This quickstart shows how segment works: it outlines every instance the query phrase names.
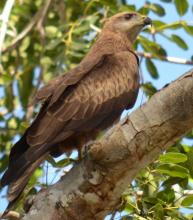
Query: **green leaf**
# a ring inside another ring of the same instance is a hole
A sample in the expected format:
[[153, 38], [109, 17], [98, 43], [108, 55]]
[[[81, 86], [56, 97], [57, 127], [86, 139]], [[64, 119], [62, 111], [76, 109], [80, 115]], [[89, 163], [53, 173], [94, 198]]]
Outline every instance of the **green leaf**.
[[76, 34], [77, 34], [80, 35], [78, 34], [89, 32], [90, 28], [90, 26], [88, 22], [87, 22], [83, 24], [81, 24], [81, 25], [76, 27], [73, 33]]
[[176, 8], [179, 15], [182, 16], [187, 12], [189, 5], [187, 0], [174, 0], [174, 3]]
[[191, 149], [187, 154], [188, 160], [184, 163], [186, 163], [186, 166], [189, 170], [191, 176], [193, 179], [193, 150]]
[[154, 205], [155, 204], [158, 202], [158, 199], [154, 197], [143, 197], [143, 201], [146, 203]]
[[160, 16], [164, 16], [165, 14], [165, 9], [159, 4], [153, 3], [155, 4], [148, 2], [146, 2], [148, 3], [144, 6], [148, 8], [153, 12]]
[[18, 81], [19, 97], [23, 108], [26, 109], [28, 105], [29, 98], [31, 94], [33, 87], [33, 80], [34, 76], [33, 67], [29, 67], [28, 69], [25, 69], [22, 75], [21, 74]]
[[23, 38], [25, 39], [23, 40], [21, 45], [19, 49], [21, 53], [22, 52], [25, 51], [30, 45], [30, 37], [25, 37], [27, 38]]
[[166, 23], [162, 21], [158, 20], [153, 20], [153, 23], [154, 27], [157, 27], [155, 28], [160, 27], [166, 25]]
[[167, 53], [159, 44], [149, 40], [146, 38], [142, 36], [138, 36], [140, 37], [138, 38], [141, 45], [144, 49], [147, 52], [151, 53], [157, 57], [159, 58], [161, 56], [167, 56]]
[[166, 29], [174, 29], [175, 30], [183, 27], [183, 26], [182, 22], [178, 21], [176, 22], [175, 22], [168, 24], [163, 24], [163, 25], [158, 27], [156, 30], [158, 32], [162, 31]]
[[177, 153], [169, 152], [170, 153], [166, 153], [162, 155], [161, 154], [159, 158], [161, 162], [170, 163], [179, 163], [187, 161], [187, 159], [188, 159], [186, 155], [181, 153]]
[[184, 178], [184, 179], [177, 177], [170, 177], [162, 183], [162, 186], [167, 187], [171, 187], [173, 185], [178, 184], [183, 188], [187, 187], [188, 182], [188, 178]]
[[161, 200], [166, 202], [169, 203], [173, 202], [175, 198], [175, 194], [173, 189], [171, 188], [166, 188], [166, 189], [157, 193], [157, 198], [161, 199]]
[[42, 65], [45, 65], [46, 67], [52, 64], [53, 62], [53, 61], [50, 57], [46, 56], [44, 56], [40, 61], [41, 66]]
[[142, 87], [144, 91], [146, 94], [147, 95], [151, 96], [157, 92], [157, 90], [153, 85], [151, 82], [147, 82], [149, 83], [142, 84]]
[[149, 11], [150, 10], [146, 7], [141, 7], [138, 11], [138, 13], [145, 15], [148, 15]]
[[0, 168], [0, 172], [4, 171], [7, 167], [8, 163], [9, 159], [8, 161], [8, 156], [7, 155], [3, 155], [3, 157], [1, 157]]
[[135, 204], [132, 202], [131, 197], [128, 196], [125, 198], [126, 204], [124, 208], [124, 212], [125, 211], [129, 213], [133, 212], [135, 210], [134, 206], [135, 208]]
[[[191, 139], [193, 139], [193, 130], [191, 130], [188, 134], [187, 132], [186, 138]], [[191, 57], [191, 61], [193, 61], [193, 54]]]
[[60, 168], [62, 168], [72, 163], [74, 161], [70, 158], [65, 158], [61, 160], [56, 163], [56, 166]]
[[57, 32], [58, 32], [58, 28], [54, 26], [47, 26], [46, 28], [45, 26], [46, 36], [47, 36], [51, 38], [56, 36]]
[[189, 170], [179, 165], [173, 164], [163, 164], [159, 165], [156, 169], [158, 169], [156, 170], [163, 174], [166, 174], [170, 176], [175, 177], [185, 178], [189, 176]]
[[183, 200], [181, 203], [182, 206], [189, 206], [193, 205], [193, 195], [189, 196], [188, 196], [184, 199]]
[[154, 219], [164, 219], [164, 213], [163, 206], [159, 203], [158, 203], [152, 208], [154, 211], [153, 216], [154, 214]]
[[32, 188], [36, 185], [37, 185], [37, 182], [38, 178], [42, 176], [43, 174], [43, 169], [39, 167], [40, 168], [36, 169], [32, 176], [31, 175], [30, 179], [28, 183], [25, 191], [29, 192], [31, 189]]
[[146, 66], [151, 76], [155, 79], [159, 78], [159, 75], [156, 67], [151, 59], [146, 59]]
[[50, 43], [45, 46], [46, 50], [54, 50], [59, 44], [64, 43], [60, 40], [62, 39], [53, 39], [49, 42]]
[[132, 11], [130, 12], [136, 11], [136, 6], [131, 4], [132, 5], [128, 5], [124, 4], [126, 5], [121, 5], [120, 7], [120, 11], [122, 12], [129, 11], [127, 12]]
[[189, 49], [188, 48], [188, 46], [184, 40], [180, 37], [178, 35], [172, 34], [171, 39], [180, 47], [185, 50]]
[[18, 125], [16, 118], [13, 117], [8, 120], [8, 125], [9, 129], [15, 129], [19, 126]]
[[52, 164], [53, 167], [58, 168], [62, 168], [72, 163], [73, 161], [74, 163], [74, 160], [70, 158], [65, 158], [57, 162], [51, 157], [50, 157], [46, 160], [51, 164]]
[[171, 0], [161, 0], [162, 2], [167, 3], [171, 3], [173, 1]]
[[189, 34], [193, 36], [193, 26], [188, 25], [185, 23], [183, 23], [183, 27], [185, 31]]
[[13, 80], [13, 78], [10, 74], [6, 73], [4, 74], [2, 74], [0, 78], [0, 85], [6, 85], [6, 86], [10, 84]]
[[14, 110], [14, 98], [12, 85], [8, 85], [10, 86], [5, 87], [5, 105], [10, 113], [11, 112]]

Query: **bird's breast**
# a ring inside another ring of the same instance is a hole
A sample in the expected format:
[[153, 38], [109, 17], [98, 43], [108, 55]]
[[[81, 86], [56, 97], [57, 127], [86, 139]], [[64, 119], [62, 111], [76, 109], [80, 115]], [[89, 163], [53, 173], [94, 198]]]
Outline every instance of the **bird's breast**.
[[122, 52], [124, 53], [119, 53], [109, 57], [105, 61], [101, 66], [92, 70], [79, 84], [75, 91], [73, 96], [80, 100], [81, 102], [92, 101], [94, 103], [101, 104], [108, 100], [117, 98], [123, 94], [138, 90], [139, 84], [138, 64], [135, 56], [129, 52]]

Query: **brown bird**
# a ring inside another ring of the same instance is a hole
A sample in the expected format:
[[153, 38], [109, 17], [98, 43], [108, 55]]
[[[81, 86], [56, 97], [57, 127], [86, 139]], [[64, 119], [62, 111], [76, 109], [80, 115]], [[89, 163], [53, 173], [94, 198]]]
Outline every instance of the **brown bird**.
[[132, 48], [132, 46], [137, 36], [144, 26], [151, 23], [150, 18], [134, 13], [124, 13], [114, 15], [105, 21], [104, 26], [95, 43], [89, 52], [76, 68], [73, 69], [66, 74], [59, 76], [53, 80], [47, 85], [38, 91], [35, 97], [36, 102], [43, 102], [43, 105], [39, 113], [31, 125], [26, 131], [21, 139], [12, 147], [9, 159], [9, 166], [2, 178], [1, 183], [2, 186], [9, 185], [8, 198], [11, 205], [17, 199], [22, 192], [28, 181], [30, 176], [34, 171], [46, 158], [49, 154], [53, 156], [58, 156], [69, 150], [75, 149], [79, 149], [89, 141], [95, 139], [99, 132], [112, 126], [119, 118], [124, 109], [130, 109], [134, 104], [137, 97], [139, 86], [139, 78], [138, 59]]

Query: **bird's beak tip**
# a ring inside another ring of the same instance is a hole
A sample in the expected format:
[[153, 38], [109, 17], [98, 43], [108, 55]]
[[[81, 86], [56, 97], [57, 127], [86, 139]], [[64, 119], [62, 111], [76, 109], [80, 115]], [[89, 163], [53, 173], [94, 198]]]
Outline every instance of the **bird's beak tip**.
[[149, 17], [145, 17], [144, 22], [145, 27], [147, 25], [152, 25], [152, 21]]

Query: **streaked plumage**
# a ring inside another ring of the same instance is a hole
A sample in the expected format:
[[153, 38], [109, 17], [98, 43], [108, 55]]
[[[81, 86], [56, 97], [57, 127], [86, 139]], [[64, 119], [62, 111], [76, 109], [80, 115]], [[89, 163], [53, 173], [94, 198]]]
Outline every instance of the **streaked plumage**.
[[118, 120], [123, 110], [131, 108], [134, 104], [137, 97], [139, 86], [138, 60], [132, 49], [132, 45], [137, 35], [145, 24], [149, 24], [150, 20], [141, 16], [136, 14], [132, 14], [129, 19], [125, 17], [131, 15], [127, 13], [120, 13], [107, 20], [102, 31], [97, 40], [89, 52], [77, 67], [65, 74], [56, 78], [38, 92], [35, 97], [35, 102], [43, 102], [42, 108], [32, 124], [26, 131], [24, 135], [13, 147], [10, 154], [9, 166], [1, 181], [2, 186], [9, 185], [8, 199], [12, 203], [15, 201], [23, 190], [35, 168], [50, 154], [56, 156], [74, 148], [79, 149], [90, 140], [95, 139], [98, 132], [109, 127]]

